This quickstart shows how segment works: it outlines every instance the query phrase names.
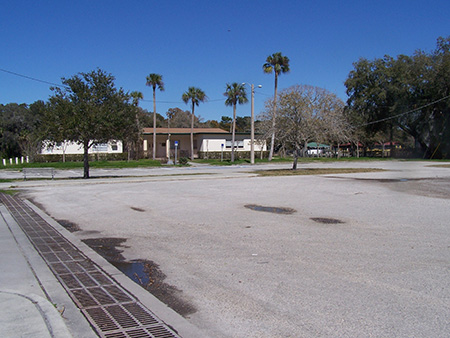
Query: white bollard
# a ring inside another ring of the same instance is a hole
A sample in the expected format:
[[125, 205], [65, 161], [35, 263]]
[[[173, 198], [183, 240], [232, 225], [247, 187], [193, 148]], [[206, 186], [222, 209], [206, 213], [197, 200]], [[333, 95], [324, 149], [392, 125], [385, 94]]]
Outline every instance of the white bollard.
[[6, 159], [3, 159], [3, 166], [6, 166]]
[[17, 165], [19, 164], [19, 160], [17, 156], [15, 159], [16, 166]]
[[10, 161], [10, 165], [14, 164], [13, 163], [13, 159], [11, 158], [8, 160]]
[[24, 157], [22, 155], [21, 160], [21, 164], [25, 163], [24, 162]]
[[26, 163], [29, 163], [29, 156], [26, 156]]

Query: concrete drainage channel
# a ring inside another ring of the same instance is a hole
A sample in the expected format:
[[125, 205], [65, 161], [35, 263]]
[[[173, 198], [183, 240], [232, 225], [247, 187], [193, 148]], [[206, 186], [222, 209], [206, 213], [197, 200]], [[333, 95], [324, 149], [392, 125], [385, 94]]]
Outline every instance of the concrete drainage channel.
[[112, 278], [66, 239], [20, 199], [1, 193], [1, 200], [54, 274], [66, 290], [74, 302], [80, 309], [100, 337], [114, 338], [131, 337], [175, 338], [179, 337], [176, 332], [164, 323], [122, 287]]

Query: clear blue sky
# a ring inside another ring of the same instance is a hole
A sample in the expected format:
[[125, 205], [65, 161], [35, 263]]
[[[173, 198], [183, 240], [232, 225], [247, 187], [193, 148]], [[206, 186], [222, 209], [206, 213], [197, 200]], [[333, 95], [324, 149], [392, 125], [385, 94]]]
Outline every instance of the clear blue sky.
[[[151, 73], [162, 73], [166, 91], [157, 93], [157, 112], [163, 114], [171, 107], [190, 108], [181, 101], [181, 95], [190, 86], [200, 87], [209, 96], [209, 102], [200, 105], [195, 111], [205, 119], [220, 119], [222, 115], [232, 116], [232, 107], [225, 107], [223, 93], [227, 82], [248, 82], [263, 86], [255, 94], [255, 113], [264, 110], [264, 100], [273, 95], [274, 76], [262, 73], [262, 65], [268, 55], [279, 52], [289, 57], [291, 72], [280, 77], [279, 88], [283, 89], [295, 84], [307, 84], [325, 88], [346, 100], [344, 82], [352, 68], [352, 63], [363, 57], [371, 59], [387, 55], [412, 54], [417, 48], [429, 52], [434, 49], [437, 37], [450, 35], [450, 1], [394, 1], [307, 1], [287, 0], [170, 1], [103, 1], [97, 0], [61, 1], [2, 1], [0, 13], [0, 68], [42, 80], [59, 84], [61, 77], [69, 77], [79, 72], [88, 72], [98, 67], [116, 76], [116, 85], [128, 91], [142, 91], [146, 101], [140, 103], [143, 108], [153, 111], [151, 87], [145, 87], [145, 77]], [[37, 100], [47, 100], [52, 93], [48, 84], [37, 82], [0, 71], [0, 103], [31, 103]], [[237, 107], [239, 116], [250, 115], [250, 104]]]

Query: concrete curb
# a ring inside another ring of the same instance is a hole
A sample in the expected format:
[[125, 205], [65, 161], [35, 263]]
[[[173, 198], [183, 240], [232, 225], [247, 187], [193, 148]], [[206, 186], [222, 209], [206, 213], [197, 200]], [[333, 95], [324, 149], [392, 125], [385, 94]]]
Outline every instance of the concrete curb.
[[[5, 206], [0, 205], [0, 212], [15, 242], [12, 246], [17, 248], [20, 257], [19, 261], [24, 260], [17, 271], [12, 275], [12, 279], [25, 277], [24, 281], [18, 280], [16, 285], [11, 285], [5, 288], [2, 291], [15, 295], [15, 299], [23, 302], [24, 298], [20, 298], [16, 295], [28, 295], [32, 294], [36, 295], [36, 292], [42, 291], [41, 298], [45, 295], [49, 300], [44, 299], [60, 318], [72, 336], [93, 337], [97, 336], [92, 329], [81, 312], [75, 305], [60, 283], [55, 277], [41, 257], [36, 251], [26, 236], [15, 221]], [[10, 308], [6, 307], [6, 303], [0, 306], [0, 320], [2, 324], [5, 316], [14, 314], [18, 317], [9, 317], [14, 322], [18, 319], [23, 318], [22, 322], [17, 323], [17, 328], [12, 337], [19, 336], [37, 336], [33, 334], [26, 334], [31, 316], [21, 317], [21, 312], [16, 310], [16, 303], [12, 302]], [[30, 272], [24, 275], [22, 270], [27, 270]], [[39, 313], [34, 312], [34, 316], [40, 317]], [[9, 258], [17, 261], [13, 256]], [[46, 304], [42, 302], [38, 302], [38, 304]], [[45, 305], [40, 307], [46, 309]], [[8, 294], [4, 293], [3, 298]], [[33, 288], [35, 292], [30, 292]], [[31, 305], [31, 301], [26, 301]], [[35, 308], [34, 304], [31, 308]], [[32, 285], [31, 290], [29, 285]], [[12, 273], [11, 269], [8, 270]]]

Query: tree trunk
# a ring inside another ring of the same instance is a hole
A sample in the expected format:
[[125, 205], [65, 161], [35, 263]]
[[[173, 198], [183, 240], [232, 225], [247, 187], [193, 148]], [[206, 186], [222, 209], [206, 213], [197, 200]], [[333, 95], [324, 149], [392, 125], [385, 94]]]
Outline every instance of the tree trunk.
[[299, 148], [297, 145], [294, 151], [294, 158], [292, 170], [296, 170], [297, 169], [298, 155]]
[[139, 160], [141, 158], [142, 154], [141, 147], [142, 147], [141, 128], [139, 119], [139, 115], [140, 114], [136, 113], [136, 118], [137, 134], [137, 138], [135, 144], [135, 160]]
[[89, 177], [89, 157], [88, 153], [89, 147], [89, 141], [85, 141], [83, 144], [84, 152], [83, 158], [84, 164], [84, 173], [83, 177], [84, 179], [88, 179]]
[[232, 137], [231, 154], [231, 162], [234, 162], [234, 155], [235, 141], [235, 137], [236, 119], [236, 104], [233, 104], [233, 114], [232, 131]]
[[157, 159], [156, 158], [156, 111], [155, 92], [156, 88], [154, 85], [153, 90], [153, 160]]
[[276, 120], [276, 116], [277, 110], [276, 112], [277, 106], [277, 89], [278, 75], [276, 71], [275, 72], [275, 80], [274, 99], [274, 103], [272, 121], [272, 126], [271, 145], [269, 155], [269, 159], [267, 160], [271, 161], [273, 157], [274, 148], [275, 134]]
[[393, 144], [393, 126], [391, 123], [390, 130], [390, 156], [392, 159], [395, 155], [395, 150]]
[[308, 142], [306, 139], [304, 142], [303, 152], [302, 150], [303, 156], [304, 157], [306, 157], [308, 149], [308, 145], [307, 147]]
[[194, 120], [194, 102], [192, 102], [192, 108], [191, 125], [191, 133], [190, 137], [191, 147], [191, 159], [193, 162], [194, 158], [194, 142], [193, 138]]

